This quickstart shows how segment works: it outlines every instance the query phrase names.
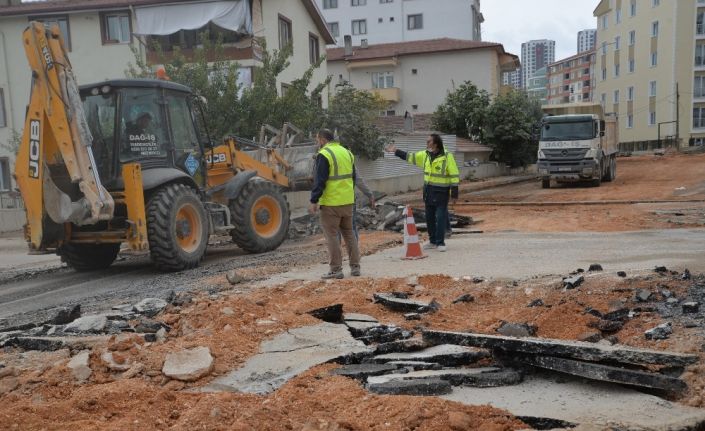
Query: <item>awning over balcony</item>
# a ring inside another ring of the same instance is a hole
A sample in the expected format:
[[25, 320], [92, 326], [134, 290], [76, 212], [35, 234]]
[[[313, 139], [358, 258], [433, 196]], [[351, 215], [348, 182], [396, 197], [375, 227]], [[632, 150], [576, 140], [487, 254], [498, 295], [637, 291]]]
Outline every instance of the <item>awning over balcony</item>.
[[224, 29], [247, 34], [252, 34], [252, 17], [248, 0], [233, 0], [231, 1], [219, 1], [140, 7], [135, 8], [136, 16], [136, 29], [135, 34], [142, 35], [169, 35], [181, 30], [196, 30], [211, 22]]

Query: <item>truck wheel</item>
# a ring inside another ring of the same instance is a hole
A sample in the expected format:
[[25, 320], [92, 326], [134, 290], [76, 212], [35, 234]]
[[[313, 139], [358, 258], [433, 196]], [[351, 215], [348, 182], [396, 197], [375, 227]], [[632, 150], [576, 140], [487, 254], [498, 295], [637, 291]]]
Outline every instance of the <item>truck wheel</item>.
[[120, 244], [81, 244], [70, 243], [62, 245], [58, 250], [57, 253], [68, 266], [80, 272], [86, 271], [106, 269], [114, 262], [118, 254], [120, 248]]
[[603, 170], [604, 169], [602, 161], [601, 160], [600, 165], [599, 174], [597, 178], [595, 178], [591, 181], [591, 185], [594, 187], [599, 187], [601, 184], [604, 173]]
[[166, 271], [178, 271], [196, 267], [204, 256], [209, 236], [209, 232], [206, 212], [201, 201], [193, 189], [182, 184], [170, 184], [161, 188], [150, 198], [146, 208], [148, 236], [151, 258], [158, 269]]
[[542, 188], [545, 189], [549, 189], [550, 187], [550, 178], [546, 179], [547, 178], [543, 178], [541, 182]]
[[606, 181], [614, 181], [616, 178], [616, 157], [612, 156], [610, 160], [609, 175], [609, 179]]
[[267, 181], [255, 180], [248, 182], [237, 197], [230, 201], [230, 207], [232, 219], [232, 223], [235, 227], [231, 232], [232, 240], [241, 248], [252, 253], [260, 253], [277, 249], [286, 238], [288, 232], [290, 215], [288, 203], [284, 195], [276, 185]]
[[607, 182], [613, 181], [612, 180], [612, 166], [614, 162], [614, 159], [610, 156], [607, 161], [607, 164], [604, 168], [603, 174], [602, 177], [602, 181]]

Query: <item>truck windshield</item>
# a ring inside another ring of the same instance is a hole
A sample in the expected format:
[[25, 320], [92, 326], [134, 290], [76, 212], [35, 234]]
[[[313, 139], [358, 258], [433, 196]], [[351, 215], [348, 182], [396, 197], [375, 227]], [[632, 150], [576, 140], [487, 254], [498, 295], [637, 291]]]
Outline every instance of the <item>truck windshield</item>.
[[115, 139], [116, 109], [116, 100], [117, 98], [115, 93], [91, 95], [84, 98], [83, 105], [86, 117], [93, 139], [93, 152], [100, 176], [104, 181], [113, 177], [113, 151]]
[[541, 140], [546, 141], [575, 140], [587, 140], [595, 138], [595, 133], [592, 122], [583, 121], [581, 122], [573, 122], [547, 123], [542, 127]]

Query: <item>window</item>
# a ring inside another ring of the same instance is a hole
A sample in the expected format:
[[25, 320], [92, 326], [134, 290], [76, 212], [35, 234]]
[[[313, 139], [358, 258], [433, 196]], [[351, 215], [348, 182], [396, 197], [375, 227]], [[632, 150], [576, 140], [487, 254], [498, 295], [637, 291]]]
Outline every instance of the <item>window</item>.
[[652, 27], [652, 37], [657, 37], [659, 32], [659, 22], [657, 21], [653, 21], [652, 24], [651, 29]]
[[46, 26], [58, 25], [65, 44], [68, 51], [71, 51], [71, 46], [70, 29], [68, 20], [68, 16], [65, 15], [61, 16], [49, 16], [33, 17], [29, 17], [29, 21], [37, 21], [42, 23]]
[[379, 18], [378, 19], [378, 23], [383, 23], [383, 18], [381, 17]]
[[651, 55], [651, 67], [655, 67], [657, 66], [658, 58], [657, 52], [652, 52]]
[[630, 5], [630, 16], [633, 17], [636, 15], [637, 7], [636, 0], [631, 0]]
[[326, 9], [334, 9], [338, 7], [338, 0], [323, 0], [323, 8]]
[[188, 99], [184, 94], [169, 91], [166, 99], [169, 112], [170, 121], [169, 121], [172, 131], [172, 138], [177, 160], [187, 154], [191, 154], [199, 149], [199, 139], [195, 127], [189, 104]]
[[390, 88], [394, 88], [394, 77], [393, 72], [374, 72], [370, 75], [372, 75], [372, 88], [379, 89]]
[[418, 106], [417, 104], [413, 104], [412, 106], [412, 110], [418, 110]]
[[613, 103], [618, 104], [620, 100], [620, 91], [618, 90], [614, 90], [613, 99]]
[[615, 78], [620, 76], [620, 64], [615, 64], [614, 67], [614, 72]]
[[606, 93], [602, 93], [601, 96], [601, 104], [604, 105], [606, 104]]
[[415, 68], [411, 70], [412, 75], [417, 75], [418, 73], [418, 69]]
[[423, 15], [421, 14], [416, 14], [412, 15], [408, 15], [407, 19], [408, 23], [408, 29], [410, 30], [421, 29], [423, 28]]
[[351, 0], [351, 6], [362, 6], [366, 5], [366, 0]]
[[629, 32], [629, 45], [631, 46], [635, 45], [635, 41], [636, 39], [635, 35], [635, 31], [633, 30]]
[[11, 190], [11, 177], [9, 159], [7, 158], [0, 158], [0, 191], [6, 191]]
[[649, 114], [649, 121], [648, 125], [652, 126], [656, 124], [656, 112], [654, 111], [650, 111]]
[[291, 85], [286, 83], [281, 83], [281, 96], [284, 97], [288, 92], [291, 87]]
[[602, 53], [603, 55], [607, 54], [607, 46], [608, 46], [606, 42], [602, 42], [602, 47], [601, 45]]
[[366, 20], [353, 20], [352, 23], [352, 31], [353, 35], [360, 35], [367, 34], [367, 31]]
[[621, 22], [621, 18], [622, 16], [621, 11], [622, 13], [621, 9], [617, 9], [615, 13], [615, 20], [616, 24], [622, 23]]
[[319, 61], [320, 57], [320, 53], [319, 40], [317, 36], [309, 33], [309, 56], [310, 64], [315, 64]]
[[694, 107], [693, 110], [693, 128], [705, 128], [705, 107]]
[[635, 61], [634, 59], [630, 59], [629, 62], [629, 71], [630, 73], [634, 73], [635, 69]]
[[5, 105], [4, 98], [4, 91], [1, 87], [0, 90], [0, 128], [8, 127], [7, 126], [7, 122]]
[[[171, 145], [169, 141], [167, 124], [162, 103], [162, 89], [150, 88], [138, 88], [136, 89], [124, 89], [121, 95], [120, 116], [126, 120], [121, 122], [118, 141], [121, 149], [119, 157], [120, 162], [125, 162], [147, 158], [156, 158], [167, 159]], [[90, 102], [96, 104], [101, 103], [106, 116], [110, 114], [114, 105], [115, 96], [106, 99], [101, 95]], [[101, 155], [95, 154], [96, 161], [102, 159]], [[110, 106], [105, 102], [111, 101]], [[99, 118], [98, 124], [102, 123]]]
[[602, 79], [603, 81], [607, 79], [607, 70], [608, 69], [604, 68], [602, 70]]
[[633, 116], [634, 115], [630, 114], [628, 115], [627, 116], [627, 123], [626, 127], [631, 129], [632, 127], [633, 129]]
[[634, 88], [633, 86], [629, 86], [627, 90], [627, 101], [633, 101], [634, 99]]
[[652, 0], [652, 7], [656, 7], [660, 5], [660, 0]]
[[279, 29], [279, 48], [282, 49], [289, 45], [289, 44], [293, 44], [292, 23], [289, 19], [279, 14], [279, 21], [278, 19]]
[[698, 66], [705, 66], [705, 44], [696, 44], [695, 51], [695, 65]]
[[608, 27], [608, 15], [606, 14], [602, 16], [602, 27], [603, 29], [607, 29]]
[[327, 24], [331, 33], [334, 37], [338, 38], [340, 33], [339, 28], [339, 23], [337, 22], [332, 22]]
[[705, 13], [703, 12], [699, 12], [697, 13], [696, 24], [696, 34], [699, 35], [704, 35], [705, 33], [705, 28], [704, 23]]
[[655, 81], [650, 81], [649, 86], [649, 96], [652, 97], [656, 97], [657, 93], [657, 82]]
[[[705, 97], [705, 76], [695, 76], [694, 81], [693, 93], [694, 97]], [[1, 97], [0, 99], [0, 109], [1, 107]], [[0, 121], [2, 121], [2, 117], [0, 115]], [[0, 94], [1, 96], [1, 91]]]
[[615, 46], [615, 50], [620, 50], [621, 42], [621, 37], [617, 36], [616, 38], [615, 36], [615, 43], [614, 41]]
[[393, 0], [380, 0], [380, 4], [393, 3]]
[[395, 17], [390, 17], [389, 20], [389, 22], [395, 22]]
[[129, 12], [126, 11], [122, 12], [101, 13], [101, 32], [103, 44], [110, 44], [129, 43], [131, 40], [131, 25]]

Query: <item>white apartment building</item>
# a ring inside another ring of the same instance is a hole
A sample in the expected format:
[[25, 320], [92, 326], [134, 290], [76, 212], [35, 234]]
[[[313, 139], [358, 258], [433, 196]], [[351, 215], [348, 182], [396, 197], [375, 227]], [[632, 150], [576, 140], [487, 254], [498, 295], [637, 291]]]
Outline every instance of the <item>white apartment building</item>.
[[536, 71], [547, 66], [555, 61], [555, 41], [551, 40], [544, 39], [540, 40], [533, 40], [523, 43], [521, 47], [521, 73], [522, 85], [525, 89], [529, 81], [534, 75]]
[[604, 105], [607, 112], [614, 112], [618, 114], [620, 143], [625, 150], [645, 150], [665, 141], [678, 143], [680, 147], [705, 144], [705, 23], [705, 0], [602, 0], [594, 11], [598, 26], [596, 53], [596, 85], [593, 96]]
[[510, 86], [514, 88], [518, 89], [522, 88], [521, 77], [521, 68], [511, 72], [507, 72], [503, 73], [502, 78], [502, 84], [506, 86]]
[[[167, 58], [177, 46], [188, 59], [198, 44], [198, 34], [209, 28], [213, 37], [218, 33], [224, 37], [224, 57], [241, 65], [239, 78], [242, 85], [251, 85], [253, 68], [261, 63], [261, 38], [265, 41], [269, 49], [278, 49], [293, 42], [294, 52], [289, 65], [278, 78], [277, 84], [281, 92], [293, 80], [301, 77], [310, 66], [326, 53], [326, 46], [334, 41], [314, 0], [224, 0], [218, 1], [148, 0], [83, 0], [61, 1], [48, 0], [40, 2], [23, 3], [18, 0], [0, 0], [0, 143], [7, 143], [15, 132], [21, 132], [24, 126], [25, 107], [29, 101], [31, 75], [23, 47], [22, 34], [31, 19], [60, 26], [79, 85], [110, 79], [125, 78], [129, 64], [134, 64], [136, 59], [130, 47], [135, 47], [148, 64], [155, 66], [160, 59], [156, 52], [146, 48], [154, 38], [160, 42]], [[0, 191], [12, 189], [11, 174], [14, 169], [14, 155], [0, 145]], [[312, 88], [328, 79], [326, 62], [312, 76]], [[327, 94], [323, 94], [323, 103], [327, 102]]]
[[390, 43], [443, 38], [449, 38], [480, 41], [481, 37], [481, 23], [485, 20], [480, 10], [480, 0], [316, 0], [338, 45], [344, 46], [344, 35], [351, 35], [353, 45], [360, 46], [366, 40], [368, 44]]
[[578, 32], [577, 39], [577, 52], [578, 54], [583, 52], [592, 50], [595, 46], [597, 33], [597, 29], [587, 29]]

